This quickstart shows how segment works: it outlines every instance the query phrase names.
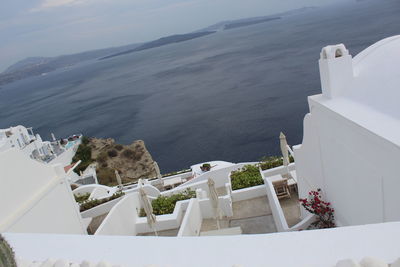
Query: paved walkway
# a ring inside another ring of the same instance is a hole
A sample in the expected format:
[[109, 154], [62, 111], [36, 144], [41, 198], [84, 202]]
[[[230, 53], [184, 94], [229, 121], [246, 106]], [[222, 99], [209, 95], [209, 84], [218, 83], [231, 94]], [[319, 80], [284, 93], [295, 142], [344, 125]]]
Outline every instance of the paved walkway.
[[[267, 197], [261, 197], [253, 199], [235, 202], [233, 204], [233, 216], [230, 218], [225, 218], [220, 221], [220, 227], [223, 228], [232, 227], [236, 227], [240, 226], [242, 230], [243, 234], [256, 234], [277, 232], [276, 227], [272, 215], [271, 210], [269, 206]], [[210, 231], [217, 229], [216, 219], [204, 219], [201, 228], [201, 232], [206, 231]]]
[[280, 202], [283, 212], [289, 227], [291, 227], [295, 225], [301, 221], [300, 218], [300, 207], [299, 200], [297, 192], [292, 191], [291, 194], [291, 198], [289, 199], [281, 199]]

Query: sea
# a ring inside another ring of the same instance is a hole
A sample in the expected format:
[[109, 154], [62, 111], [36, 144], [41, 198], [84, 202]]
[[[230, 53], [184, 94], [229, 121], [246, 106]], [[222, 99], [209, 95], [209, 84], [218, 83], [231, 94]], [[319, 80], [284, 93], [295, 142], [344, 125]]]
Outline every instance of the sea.
[[308, 110], [307, 96], [321, 94], [318, 63], [321, 48], [327, 45], [344, 43], [353, 56], [374, 43], [386, 37], [400, 34], [400, 0], [366, 0], [325, 6], [286, 16], [279, 20], [219, 32], [200, 38], [103, 60], [94, 60], [44, 75], [28, 78], [0, 87], [0, 128], [18, 125], [30, 126], [45, 139], [50, 139], [50, 133], [63, 137], [76, 133], [103, 138], [114, 138], [117, 143], [128, 144], [138, 139], [144, 140], [147, 148], [164, 173], [189, 167], [193, 164], [214, 160], [237, 162], [258, 161], [262, 156], [279, 155], [279, 133], [284, 132], [290, 145], [301, 144], [303, 134], [303, 119]]

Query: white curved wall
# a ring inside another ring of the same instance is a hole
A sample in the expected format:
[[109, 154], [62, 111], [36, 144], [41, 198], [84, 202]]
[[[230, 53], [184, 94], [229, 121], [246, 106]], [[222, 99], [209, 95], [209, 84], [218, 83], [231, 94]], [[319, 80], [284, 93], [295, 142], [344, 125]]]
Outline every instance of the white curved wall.
[[125, 197], [111, 209], [108, 215], [96, 231], [95, 235], [122, 235], [135, 236], [137, 233], [136, 225], [137, 215], [138, 210], [140, 210], [140, 204], [139, 197], [137, 193], [133, 193]]

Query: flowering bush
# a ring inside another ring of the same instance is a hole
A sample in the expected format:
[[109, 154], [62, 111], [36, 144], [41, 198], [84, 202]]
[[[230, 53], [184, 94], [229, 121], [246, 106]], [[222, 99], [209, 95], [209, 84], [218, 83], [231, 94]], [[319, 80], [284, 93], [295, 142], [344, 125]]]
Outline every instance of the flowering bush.
[[317, 216], [317, 220], [310, 225], [313, 228], [321, 229], [326, 228], [330, 228], [335, 227], [334, 218], [334, 210], [331, 206], [331, 203], [323, 201], [321, 198], [321, 189], [317, 189], [317, 191], [310, 191], [308, 198], [302, 199], [299, 200], [302, 206], [309, 212]]

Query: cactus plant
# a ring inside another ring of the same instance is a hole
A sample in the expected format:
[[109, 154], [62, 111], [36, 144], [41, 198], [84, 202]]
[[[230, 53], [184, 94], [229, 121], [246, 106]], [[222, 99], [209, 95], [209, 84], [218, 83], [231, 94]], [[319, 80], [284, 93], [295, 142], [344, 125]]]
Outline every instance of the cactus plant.
[[15, 260], [14, 253], [12, 249], [6, 240], [5, 240], [1, 234], [0, 235], [0, 267], [17, 267], [17, 265]]

